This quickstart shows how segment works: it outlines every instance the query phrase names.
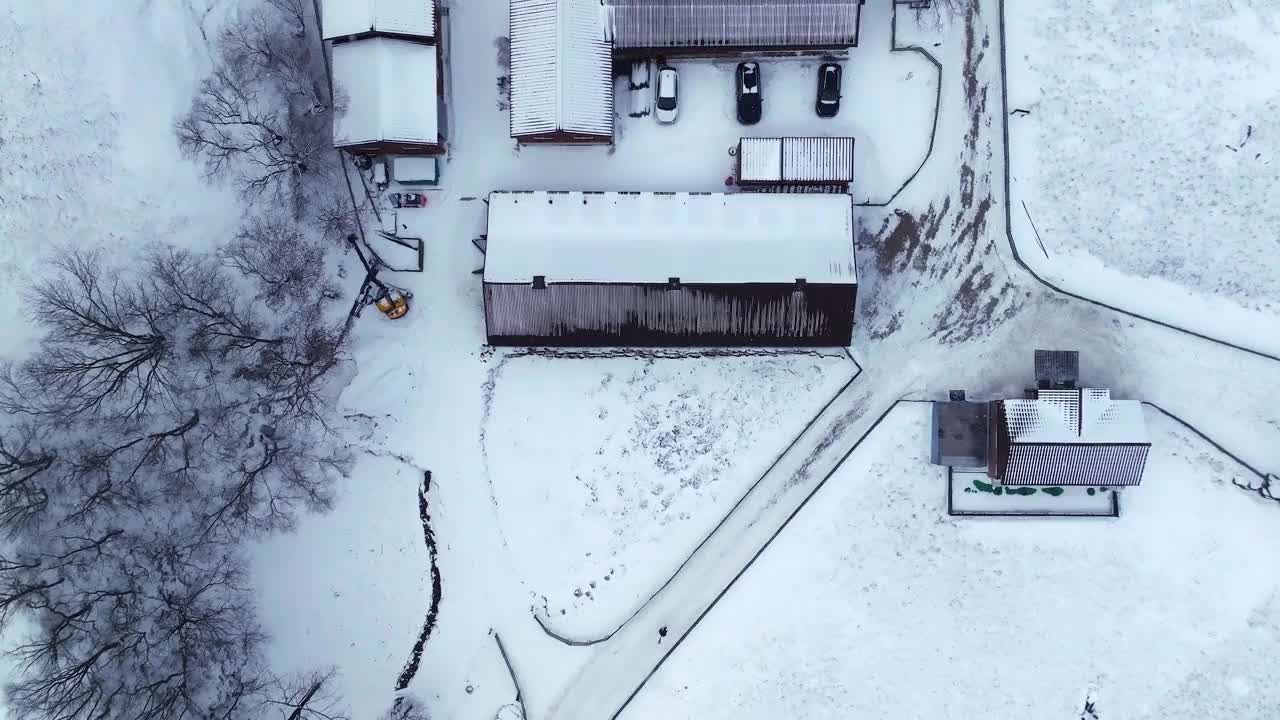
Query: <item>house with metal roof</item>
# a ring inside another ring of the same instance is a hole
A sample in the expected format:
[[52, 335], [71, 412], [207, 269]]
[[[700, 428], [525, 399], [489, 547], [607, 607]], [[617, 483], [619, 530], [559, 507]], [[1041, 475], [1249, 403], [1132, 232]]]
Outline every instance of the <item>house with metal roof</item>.
[[324, 0], [321, 13], [323, 40], [355, 39], [377, 35], [421, 40], [434, 41], [436, 34], [436, 9], [434, 0]]
[[511, 192], [490, 194], [483, 287], [487, 340], [494, 345], [681, 345], [847, 346], [851, 342], [857, 287], [852, 204], [849, 195], [799, 194]]
[[987, 477], [999, 484], [1007, 486], [1080, 486], [1119, 487], [1140, 485], [1151, 446], [1140, 401], [1114, 399], [1109, 389], [1078, 387], [1078, 354], [1073, 351], [1036, 351], [1036, 387], [1027, 389], [1023, 398], [999, 399], [984, 403], [962, 402], [935, 403], [933, 418], [933, 463], [959, 468], [984, 467]]
[[657, 53], [667, 56], [715, 56], [744, 52], [841, 51], [857, 46], [863, 0], [604, 0], [606, 35], [620, 57], [647, 57]]
[[614, 117], [612, 61], [609, 44], [603, 35], [600, 0], [511, 0], [509, 20], [510, 54], [510, 133], [521, 142], [608, 143], [612, 141]]
[[358, 155], [436, 155], [445, 152], [441, 106], [445, 93], [437, 8], [433, 0], [323, 0], [321, 33], [330, 46], [334, 101], [333, 146]]

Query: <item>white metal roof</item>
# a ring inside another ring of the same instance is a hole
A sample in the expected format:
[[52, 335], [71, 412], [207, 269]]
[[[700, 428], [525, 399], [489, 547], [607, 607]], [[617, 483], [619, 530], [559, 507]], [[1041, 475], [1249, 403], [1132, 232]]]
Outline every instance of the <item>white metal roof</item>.
[[322, 0], [322, 26], [325, 39], [371, 32], [392, 33], [427, 38], [435, 37], [435, 0]]
[[606, 0], [609, 36], [616, 48], [710, 47], [738, 46], [763, 47], [801, 46], [816, 47], [853, 46], [857, 38], [861, 0]]
[[397, 39], [374, 37], [334, 45], [332, 51], [332, 67], [337, 106], [333, 128], [334, 146], [340, 147], [378, 141], [434, 144], [438, 142], [437, 58], [436, 47]]
[[841, 194], [546, 193], [528, 193], [493, 193], [490, 198], [484, 281], [498, 283], [525, 283], [540, 275], [548, 282], [663, 283], [676, 276], [683, 283], [791, 283], [801, 277], [810, 283], [856, 284], [851, 197]]
[[1111, 399], [1109, 389], [1086, 388], [1078, 390], [1042, 390], [1038, 392], [1039, 399], [1012, 399], [1004, 401], [1005, 421], [1012, 441], [1016, 443], [1149, 443], [1141, 402]]
[[510, 0], [511, 93], [510, 112], [511, 136], [520, 136], [561, 131], [606, 136], [612, 136], [614, 115], [611, 46], [604, 38], [602, 10], [599, 0]]
[[740, 158], [739, 180], [749, 182], [851, 182], [853, 178], [854, 137], [785, 137], [781, 138], [741, 138], [739, 146]]

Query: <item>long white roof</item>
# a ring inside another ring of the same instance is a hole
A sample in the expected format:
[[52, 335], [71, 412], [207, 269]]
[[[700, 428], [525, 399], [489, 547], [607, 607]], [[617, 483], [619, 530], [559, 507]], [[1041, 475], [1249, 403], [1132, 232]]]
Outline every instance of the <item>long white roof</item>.
[[611, 46], [604, 38], [602, 9], [599, 0], [510, 0], [511, 93], [510, 112], [511, 136], [519, 136], [561, 131], [596, 135], [611, 136], [613, 129], [613, 91]]
[[1109, 389], [1084, 388], [1077, 390], [1039, 390], [1037, 399], [1012, 399], [1004, 401], [1005, 421], [1013, 443], [1054, 443], [1083, 444], [1134, 443], [1149, 443], [1141, 402], [1129, 400], [1112, 400]]
[[437, 57], [435, 47], [398, 39], [374, 37], [334, 45], [332, 49], [332, 67], [337, 107], [333, 129], [334, 146], [338, 147], [381, 141], [433, 144], [438, 143]]
[[525, 283], [540, 275], [548, 282], [663, 283], [676, 276], [683, 283], [792, 283], [802, 278], [809, 283], [856, 284], [851, 197], [840, 194], [739, 194], [534, 192], [530, 193], [494, 193], [490, 197], [484, 281], [495, 283]]
[[435, 37], [435, 0], [322, 0], [322, 27], [325, 39], [375, 32], [389, 33], [428, 38]]

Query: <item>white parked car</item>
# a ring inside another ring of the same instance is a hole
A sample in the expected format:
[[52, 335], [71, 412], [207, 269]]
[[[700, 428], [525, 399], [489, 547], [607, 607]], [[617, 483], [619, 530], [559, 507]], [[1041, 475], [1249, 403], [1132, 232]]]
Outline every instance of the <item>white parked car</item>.
[[672, 123], [676, 120], [678, 113], [678, 75], [676, 69], [669, 67], [663, 67], [659, 70], [656, 91], [656, 108], [655, 115], [658, 122], [666, 124]]

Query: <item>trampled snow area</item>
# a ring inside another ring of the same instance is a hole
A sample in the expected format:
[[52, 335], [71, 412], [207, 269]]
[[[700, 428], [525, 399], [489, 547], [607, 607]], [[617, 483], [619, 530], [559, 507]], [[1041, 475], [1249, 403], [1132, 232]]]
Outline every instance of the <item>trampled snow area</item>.
[[900, 404], [805, 508], [802, 520], [783, 533], [641, 690], [622, 718], [1009, 718], [1076, 718], [1091, 696], [1102, 719], [1229, 718], [1259, 720], [1275, 717], [1280, 679], [1262, 658], [1280, 656], [1280, 568], [1274, 549], [1280, 541], [1274, 508], [1231, 487], [1235, 464], [1155, 412], [1147, 414], [1154, 444], [1147, 485], [1124, 492], [1122, 520], [972, 520], [946, 517], [943, 469], [928, 465], [928, 405]]
[[857, 369], [844, 353], [762, 353], [716, 355], [672, 353], [657, 357], [587, 354], [584, 358], [557, 353], [507, 356], [493, 369], [492, 399], [483, 431], [487, 471], [507, 543], [538, 611], [550, 629], [578, 641], [605, 637], [625, 621], [654, 590], [653, 578], [670, 576], [683, 559], [784, 449], [776, 439], [794, 437]]
[[1122, 4], [1110, 0], [1029, 2], [1006, 2], [1014, 232], [1023, 259], [1048, 278], [1075, 292], [1273, 354], [1280, 354], [1280, 274], [1274, 272], [1280, 211], [1273, 200], [1280, 192], [1280, 133], [1273, 120], [1280, 108], [1280, 89], [1268, 79], [1280, 72], [1280, 6], [1269, 0], [1206, 0], [1192, 4], [1170, 0]]

